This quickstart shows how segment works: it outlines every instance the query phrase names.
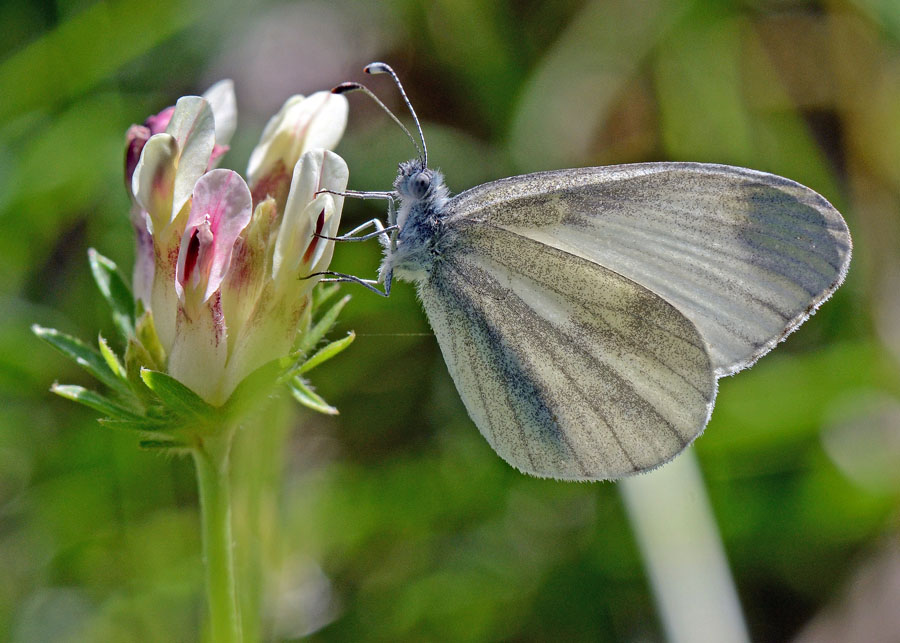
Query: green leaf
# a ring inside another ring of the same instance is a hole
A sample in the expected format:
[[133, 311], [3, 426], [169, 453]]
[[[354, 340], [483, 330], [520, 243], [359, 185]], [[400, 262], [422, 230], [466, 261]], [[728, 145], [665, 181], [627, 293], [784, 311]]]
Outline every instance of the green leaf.
[[98, 393], [77, 385], [64, 385], [54, 384], [50, 390], [57, 395], [82, 404], [100, 412], [111, 418], [133, 421], [139, 421], [141, 416]]
[[348, 347], [355, 340], [355, 333], [351, 331], [347, 336], [339, 340], [333, 341], [318, 351], [296, 369], [292, 374], [297, 375], [306, 373], [328, 360], [334, 357]]
[[206, 402], [190, 389], [176, 379], [165, 373], [144, 368], [140, 370], [140, 375], [145, 384], [158, 396], [165, 406], [181, 415], [205, 422], [213, 419], [217, 412], [216, 408]]
[[92, 274], [101, 293], [110, 305], [115, 325], [125, 341], [134, 334], [134, 301], [130, 289], [119, 272], [115, 263], [91, 248], [88, 252]]
[[350, 299], [350, 295], [346, 295], [336, 302], [315, 324], [303, 338], [299, 347], [300, 352], [305, 353], [312, 349], [324, 336], [331, 328], [334, 324], [340, 312]]
[[320, 396], [310, 389], [308, 385], [299, 377], [295, 377], [290, 383], [289, 387], [294, 398], [303, 405], [311, 409], [324, 414], [335, 415], [339, 413], [338, 409], [330, 405]]
[[101, 355], [110, 369], [118, 378], [127, 379], [126, 371], [115, 352], [110, 348], [105, 338], [102, 335], [98, 335], [98, 344]]
[[111, 388], [121, 393], [130, 393], [124, 381], [113, 372], [102, 355], [78, 339], [56, 330], [33, 325], [32, 330], [36, 335], [64, 354], [71, 358], [92, 375]]

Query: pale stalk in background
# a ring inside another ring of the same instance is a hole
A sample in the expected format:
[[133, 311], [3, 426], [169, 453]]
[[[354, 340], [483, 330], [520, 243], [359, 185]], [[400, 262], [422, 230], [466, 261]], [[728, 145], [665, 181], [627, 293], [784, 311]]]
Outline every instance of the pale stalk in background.
[[652, 472], [621, 480], [619, 486], [644, 561], [668, 640], [672, 643], [749, 643], [749, 637], [736, 590], [695, 456], [689, 449], [671, 462]]
[[233, 525], [237, 547], [235, 554], [239, 582], [243, 633], [245, 641], [273, 640], [272, 608], [265, 608], [274, 571], [279, 568], [283, 554], [284, 538], [281, 531], [282, 522], [279, 509], [284, 479], [287, 445], [296, 417], [291, 408], [291, 401], [283, 398], [274, 401], [262, 410], [258, 423], [237, 434], [231, 460], [233, 491]]

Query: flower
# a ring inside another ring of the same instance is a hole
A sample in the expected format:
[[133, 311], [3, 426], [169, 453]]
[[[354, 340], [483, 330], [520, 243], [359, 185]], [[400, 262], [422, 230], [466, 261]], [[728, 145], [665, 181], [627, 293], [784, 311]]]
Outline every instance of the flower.
[[293, 96], [268, 124], [249, 162], [250, 185], [235, 171], [214, 168], [227, 148], [237, 118], [231, 81], [221, 81], [201, 96], [184, 96], [173, 106], [130, 128], [126, 138], [125, 177], [133, 203], [131, 216], [136, 232], [137, 258], [134, 274], [134, 292], [157, 336], [166, 372], [214, 406], [223, 404], [242, 380], [255, 369], [290, 352], [317, 278], [304, 278], [328, 267], [335, 242], [319, 237], [336, 235], [344, 198], [321, 190], [345, 191], [349, 172], [342, 158], [330, 150], [338, 143], [346, 124], [347, 106], [345, 98], [322, 91], [309, 97]]
[[352, 333], [313, 352], [349, 298], [343, 297], [313, 323], [314, 311], [338, 288], [322, 289], [313, 304], [312, 290], [331, 259], [340, 218], [348, 176], [347, 164], [333, 150], [345, 128], [348, 108], [344, 97], [322, 94], [292, 97], [270, 122], [250, 160], [250, 185], [235, 171], [217, 168], [236, 125], [236, 104], [231, 81], [221, 81], [201, 96], [188, 96], [127, 130], [124, 179], [132, 202], [130, 216], [137, 237], [133, 295], [114, 263], [90, 249], [91, 270], [126, 346], [123, 361], [102, 335], [96, 349], [57, 330], [33, 326], [33, 332], [85, 368], [110, 389], [102, 394], [76, 385], [54, 384], [51, 391], [101, 412], [107, 426], [138, 432], [142, 447], [170, 454], [191, 454], [197, 467], [212, 639], [240, 640], [240, 615], [232, 548], [229, 461], [236, 430], [274, 383], [285, 382], [298, 402], [323, 413], [337, 413], [308, 386], [302, 375], [347, 347], [355, 337]]
[[[304, 374], [346, 348], [354, 339], [353, 332], [314, 351], [350, 297], [341, 298], [319, 317], [314, 310], [312, 291], [330, 262], [341, 214], [348, 177], [347, 163], [333, 151], [345, 128], [348, 109], [344, 97], [325, 93], [291, 97], [267, 126], [249, 162], [250, 184], [235, 171], [217, 168], [236, 126], [236, 102], [231, 81], [221, 81], [201, 96], [187, 96], [128, 130], [125, 148], [125, 183], [132, 201], [130, 216], [136, 235], [136, 255], [133, 290], [129, 288], [114, 263], [92, 249], [88, 254], [96, 283], [112, 310], [114, 323], [125, 344], [123, 359], [101, 335], [97, 349], [57, 330], [33, 326], [35, 334], [75, 360], [110, 389], [108, 395], [75, 385], [53, 384], [53, 392], [103, 413], [105, 424], [139, 431], [142, 447], [198, 454], [213, 432], [227, 432], [275, 382], [284, 382], [299, 402], [322, 413], [337, 413], [303, 379]], [[319, 307], [336, 291], [333, 287], [314, 299]]]

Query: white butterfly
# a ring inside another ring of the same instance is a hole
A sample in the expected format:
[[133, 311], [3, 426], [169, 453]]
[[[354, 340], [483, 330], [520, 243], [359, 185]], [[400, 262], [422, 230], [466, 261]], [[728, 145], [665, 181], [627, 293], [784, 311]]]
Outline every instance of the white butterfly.
[[[401, 164], [392, 192], [347, 192], [348, 197], [384, 198], [390, 201], [388, 228], [374, 220], [338, 239], [359, 240], [381, 235], [386, 251], [377, 282], [328, 273], [369, 285], [382, 282], [388, 295], [393, 277], [414, 282], [454, 382], [472, 419], [495, 451], [518, 470], [538, 476], [574, 480], [611, 479], [653, 469], [681, 452], [704, 430], [713, 408], [719, 378], [750, 366], [796, 328], [843, 282], [851, 256], [851, 237], [842, 216], [819, 194], [789, 179], [748, 169], [699, 163], [651, 163], [542, 172], [486, 183], [450, 198], [440, 173], [427, 168], [427, 151], [419, 127], [421, 157]], [[419, 126], [396, 74], [384, 63], [372, 63], [366, 72], [391, 74]], [[362, 84], [346, 83], [332, 91], [361, 90], [374, 97]], [[375, 233], [356, 236], [370, 225]]]

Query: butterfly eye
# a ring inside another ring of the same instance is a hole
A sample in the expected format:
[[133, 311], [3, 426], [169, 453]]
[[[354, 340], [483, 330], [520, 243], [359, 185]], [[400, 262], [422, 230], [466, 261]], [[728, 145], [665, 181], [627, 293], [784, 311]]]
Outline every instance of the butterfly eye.
[[431, 176], [424, 172], [420, 172], [413, 176], [410, 181], [410, 190], [415, 197], [420, 198], [424, 196], [430, 187]]

